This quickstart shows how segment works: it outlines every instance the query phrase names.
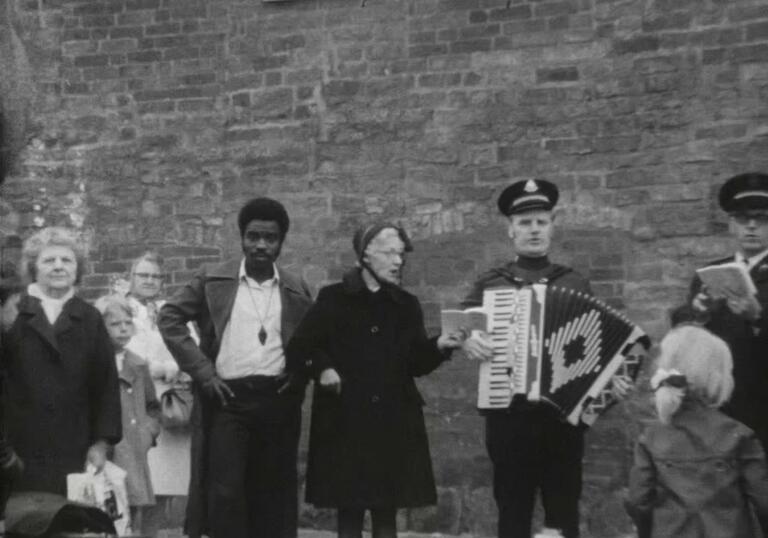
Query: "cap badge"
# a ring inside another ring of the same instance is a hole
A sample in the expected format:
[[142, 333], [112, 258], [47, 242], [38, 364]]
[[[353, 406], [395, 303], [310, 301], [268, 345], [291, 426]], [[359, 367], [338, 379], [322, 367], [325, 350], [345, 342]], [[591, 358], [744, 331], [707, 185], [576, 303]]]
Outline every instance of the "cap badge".
[[524, 190], [525, 192], [529, 193], [533, 193], [538, 191], [538, 187], [535, 181], [533, 180], [528, 180], [525, 185]]

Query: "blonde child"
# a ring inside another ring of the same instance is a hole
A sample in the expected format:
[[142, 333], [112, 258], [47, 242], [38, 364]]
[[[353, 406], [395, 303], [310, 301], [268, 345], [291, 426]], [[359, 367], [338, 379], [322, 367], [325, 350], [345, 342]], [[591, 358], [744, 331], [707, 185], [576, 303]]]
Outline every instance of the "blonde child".
[[122, 441], [114, 447], [113, 462], [127, 472], [126, 483], [128, 495], [128, 502], [131, 508], [131, 530], [135, 533], [141, 533], [143, 507], [154, 505], [155, 499], [150, 478], [147, 456], [148, 450], [154, 445], [161, 428], [159, 420], [160, 407], [146, 362], [124, 347], [134, 334], [133, 313], [129, 303], [124, 297], [117, 295], [109, 295], [98, 300], [95, 305], [102, 313], [106, 327], [115, 349], [115, 356], [120, 382], [123, 434]]
[[640, 538], [753, 538], [768, 530], [768, 473], [762, 447], [752, 430], [717, 410], [733, 392], [732, 359], [727, 343], [705, 329], [691, 325], [683, 325], [671, 330], [662, 341], [658, 369], [651, 381], [659, 421], [649, 426], [639, 439], [635, 451], [635, 462], [631, 471], [627, 510], [637, 525]]

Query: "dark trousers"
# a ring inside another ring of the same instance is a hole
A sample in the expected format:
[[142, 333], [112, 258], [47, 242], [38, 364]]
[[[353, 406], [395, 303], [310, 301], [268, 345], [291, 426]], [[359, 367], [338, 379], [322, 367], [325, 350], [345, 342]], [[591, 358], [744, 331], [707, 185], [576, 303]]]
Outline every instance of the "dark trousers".
[[277, 384], [273, 377], [253, 376], [227, 382], [235, 394], [226, 406], [214, 410], [209, 438], [208, 497], [211, 538], [293, 538], [297, 537], [298, 498], [296, 465], [301, 416], [298, 402], [288, 396], [276, 394]]
[[[338, 538], [362, 538], [365, 508], [351, 507], [339, 507], [337, 515], [338, 525]], [[394, 508], [379, 508], [370, 508], [371, 516], [372, 538], [397, 538], [396, 521], [397, 510]]]
[[494, 469], [494, 495], [499, 510], [498, 538], [529, 538], [531, 534], [532, 518], [537, 490], [541, 492], [547, 527], [560, 529], [566, 538], [579, 538], [579, 503], [582, 481], [583, 430], [562, 421], [554, 411], [541, 404], [514, 404], [509, 410], [489, 412], [486, 416], [486, 444]]

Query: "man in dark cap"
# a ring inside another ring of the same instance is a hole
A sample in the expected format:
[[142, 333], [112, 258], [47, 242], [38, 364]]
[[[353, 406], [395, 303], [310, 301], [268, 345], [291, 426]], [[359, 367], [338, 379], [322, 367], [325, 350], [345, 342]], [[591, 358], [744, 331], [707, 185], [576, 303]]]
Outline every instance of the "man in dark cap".
[[[582, 484], [583, 426], [575, 427], [568, 423], [552, 408], [545, 404], [514, 398], [508, 409], [482, 411], [486, 418], [486, 444], [494, 469], [494, 495], [499, 511], [498, 538], [531, 537], [532, 518], [537, 490], [541, 490], [546, 527], [560, 530], [566, 538], [576, 538], [579, 534], [579, 501]], [[553, 209], [559, 197], [557, 186], [545, 180], [518, 181], [503, 191], [498, 200], [499, 211], [508, 218], [508, 231], [516, 257], [507, 264], [492, 269], [479, 277], [463, 303], [464, 308], [482, 305], [483, 290], [495, 287], [521, 287], [533, 284], [551, 284], [591, 295], [590, 283], [572, 268], [550, 262], [548, 257], [554, 228]], [[493, 354], [489, 340], [480, 335], [466, 339], [463, 349], [470, 359], [489, 360]], [[621, 380], [614, 380], [616, 395], [623, 396], [628, 388]]]
[[[304, 383], [287, 375], [284, 349], [312, 302], [310, 293], [304, 281], [275, 265], [290, 225], [288, 215], [280, 202], [267, 198], [254, 198], [243, 206], [238, 217], [243, 257], [203, 270], [161, 308], [158, 325], [166, 344], [181, 368], [193, 378], [196, 398], [193, 410], [192, 467], [185, 532], [192, 538], [205, 534], [213, 538], [295, 538], [297, 534], [298, 492], [296, 464]], [[187, 328], [190, 321], [195, 322], [200, 329], [200, 346], [196, 345]]]
[[753, 429], [762, 442], [764, 449], [768, 450], [768, 173], [744, 173], [731, 178], [720, 188], [719, 205], [728, 214], [730, 232], [734, 240], [735, 255], [715, 261], [708, 265], [736, 262], [745, 264], [758, 292], [752, 297], [738, 295], [723, 289], [718, 296], [703, 287], [700, 278], [694, 277], [690, 290], [689, 301], [693, 311], [702, 315], [705, 326], [729, 344], [733, 357], [734, 392], [729, 402], [723, 407], [723, 411]]
[[396, 512], [398, 508], [425, 506], [436, 503], [436, 493], [422, 409], [424, 403], [414, 382], [414, 377], [428, 374], [449, 358], [451, 350], [461, 345], [459, 334], [427, 338], [421, 308], [417, 298], [400, 287], [405, 255], [411, 248], [407, 235], [398, 225], [383, 222], [359, 229], [352, 240], [358, 265], [345, 274], [342, 281], [324, 288], [300, 325], [287, 349], [289, 371], [301, 371], [308, 366], [315, 377], [307, 475], [307, 501], [319, 507], [337, 508], [338, 512], [338, 534], [340, 538], [361, 538], [365, 511], [370, 509], [373, 537], [394, 538], [396, 534]]

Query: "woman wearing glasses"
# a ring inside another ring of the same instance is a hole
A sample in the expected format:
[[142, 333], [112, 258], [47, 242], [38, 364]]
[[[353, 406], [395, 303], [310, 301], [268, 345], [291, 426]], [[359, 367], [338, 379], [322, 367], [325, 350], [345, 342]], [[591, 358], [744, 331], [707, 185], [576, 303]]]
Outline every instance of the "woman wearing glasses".
[[[161, 401], [164, 393], [169, 390], [181, 387], [188, 387], [190, 381], [188, 376], [180, 371], [177, 364], [164, 344], [156, 323], [158, 311], [165, 302], [161, 297], [163, 289], [164, 274], [162, 256], [152, 252], [146, 252], [133, 262], [130, 277], [130, 288], [128, 298], [134, 312], [135, 334], [129, 343], [127, 348], [147, 361], [156, 392]], [[163, 496], [186, 496], [188, 491], [190, 468], [190, 432], [188, 428], [164, 428], [157, 440], [157, 446], [149, 450], [148, 457], [152, 486], [156, 496], [158, 510], [166, 512], [170, 499], [163, 499]]]

